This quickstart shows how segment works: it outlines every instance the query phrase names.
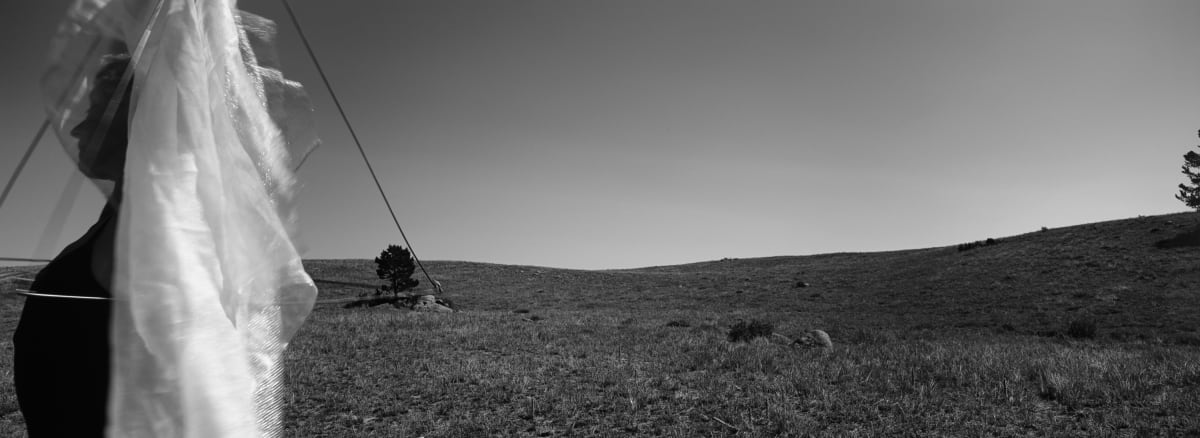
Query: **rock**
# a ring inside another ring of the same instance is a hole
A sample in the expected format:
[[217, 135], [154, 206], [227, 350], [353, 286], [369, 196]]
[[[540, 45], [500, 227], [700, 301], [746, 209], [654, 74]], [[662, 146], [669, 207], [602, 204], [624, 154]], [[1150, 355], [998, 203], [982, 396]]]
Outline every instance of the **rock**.
[[447, 313], [456, 311], [452, 308], [450, 303], [433, 295], [421, 295], [410, 298], [410, 308], [415, 311]]
[[402, 309], [425, 312], [457, 312], [453, 303], [448, 299], [439, 297], [435, 295], [401, 295], [397, 296], [383, 296], [367, 297], [345, 304], [344, 308], [374, 307], [380, 305], [387, 304], [397, 309]]
[[809, 287], [809, 283], [803, 281], [799, 281], [795, 283], [795, 287], [798, 288], [805, 288]]
[[808, 331], [794, 341], [793, 344], [809, 348], [816, 348], [831, 349], [833, 345], [831, 339], [827, 333], [821, 330], [814, 330], [816, 329]]

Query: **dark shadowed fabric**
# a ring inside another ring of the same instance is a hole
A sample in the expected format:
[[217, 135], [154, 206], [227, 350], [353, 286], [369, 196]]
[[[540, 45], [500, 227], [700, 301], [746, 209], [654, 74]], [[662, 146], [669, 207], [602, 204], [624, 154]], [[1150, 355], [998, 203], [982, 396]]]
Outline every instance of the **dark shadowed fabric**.
[[[27, 297], [14, 338], [14, 382], [19, 403], [30, 437], [102, 437], [105, 426], [110, 363], [109, 325], [111, 301], [61, 298]], [[109, 287], [104, 281], [98, 280], [93, 267], [93, 252], [98, 248], [111, 251], [111, 246], [100, 241], [111, 233], [116, 211], [111, 207], [106, 207], [98, 220], [84, 236], [66, 248], [38, 274], [31, 288], [35, 292], [58, 295], [71, 295], [91, 297], [109, 297]], [[112, 254], [98, 254], [110, 258]]]

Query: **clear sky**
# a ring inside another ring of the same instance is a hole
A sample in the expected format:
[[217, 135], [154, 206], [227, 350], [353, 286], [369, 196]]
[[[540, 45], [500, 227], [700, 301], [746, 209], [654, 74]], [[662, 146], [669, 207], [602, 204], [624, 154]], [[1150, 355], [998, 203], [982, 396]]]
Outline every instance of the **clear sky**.
[[[1183, 154], [1200, 141], [1200, 2], [1192, 0], [863, 0], [853, 1], [759, 0], [290, 0], [421, 258], [597, 269], [673, 264], [713, 259], [942, 246], [1052, 227], [1187, 210], [1174, 196]], [[309, 258], [371, 258], [400, 239], [329, 97], [277, 0], [242, 1], [242, 7], [278, 21], [286, 73], [309, 86], [325, 143], [303, 168], [302, 217]], [[0, 133], [0, 181], [6, 181], [42, 118], [37, 82], [49, 38], [67, 0], [7, 0], [0, 5]], [[55, 139], [46, 139], [0, 213], [0, 248], [6, 257], [33, 256], [71, 169]], [[88, 192], [73, 202], [67, 228], [48, 256], [79, 234], [99, 213], [95, 196]]]

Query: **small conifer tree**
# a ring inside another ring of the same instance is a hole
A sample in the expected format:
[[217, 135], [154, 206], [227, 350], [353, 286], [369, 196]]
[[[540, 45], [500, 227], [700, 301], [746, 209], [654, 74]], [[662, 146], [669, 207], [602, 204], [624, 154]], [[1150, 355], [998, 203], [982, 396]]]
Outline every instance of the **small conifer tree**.
[[1182, 173], [1190, 180], [1190, 185], [1184, 184], [1179, 185], [1180, 192], [1175, 197], [1184, 203], [1189, 207], [1200, 211], [1200, 154], [1195, 151], [1189, 151], [1184, 156], [1185, 162], [1182, 167]]
[[419, 280], [410, 278], [415, 271], [413, 258], [408, 250], [398, 245], [389, 245], [375, 260], [377, 267], [377, 274], [379, 278], [388, 282], [376, 291], [376, 296], [389, 291], [395, 298], [400, 293], [413, 288], [419, 284]]

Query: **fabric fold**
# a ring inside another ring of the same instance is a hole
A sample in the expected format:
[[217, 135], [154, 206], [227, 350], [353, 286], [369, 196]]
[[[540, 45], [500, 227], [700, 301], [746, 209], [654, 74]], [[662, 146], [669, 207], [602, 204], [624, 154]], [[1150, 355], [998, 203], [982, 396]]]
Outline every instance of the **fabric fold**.
[[79, 147], [64, 135], [78, 118], [92, 83], [89, 78], [114, 54], [132, 55], [132, 102], [128, 120], [111, 120], [129, 125], [123, 178], [109, 186], [119, 208], [113, 283], [113, 371], [109, 402], [109, 437], [242, 437], [282, 435], [283, 351], [313, 307], [317, 289], [303, 268], [297, 245], [295, 166], [318, 144], [311, 122], [311, 106], [300, 84], [283, 78], [273, 51], [274, 25], [269, 20], [238, 11], [234, 0], [77, 0], [60, 27], [43, 84], [51, 120], [69, 153], [80, 160]]

